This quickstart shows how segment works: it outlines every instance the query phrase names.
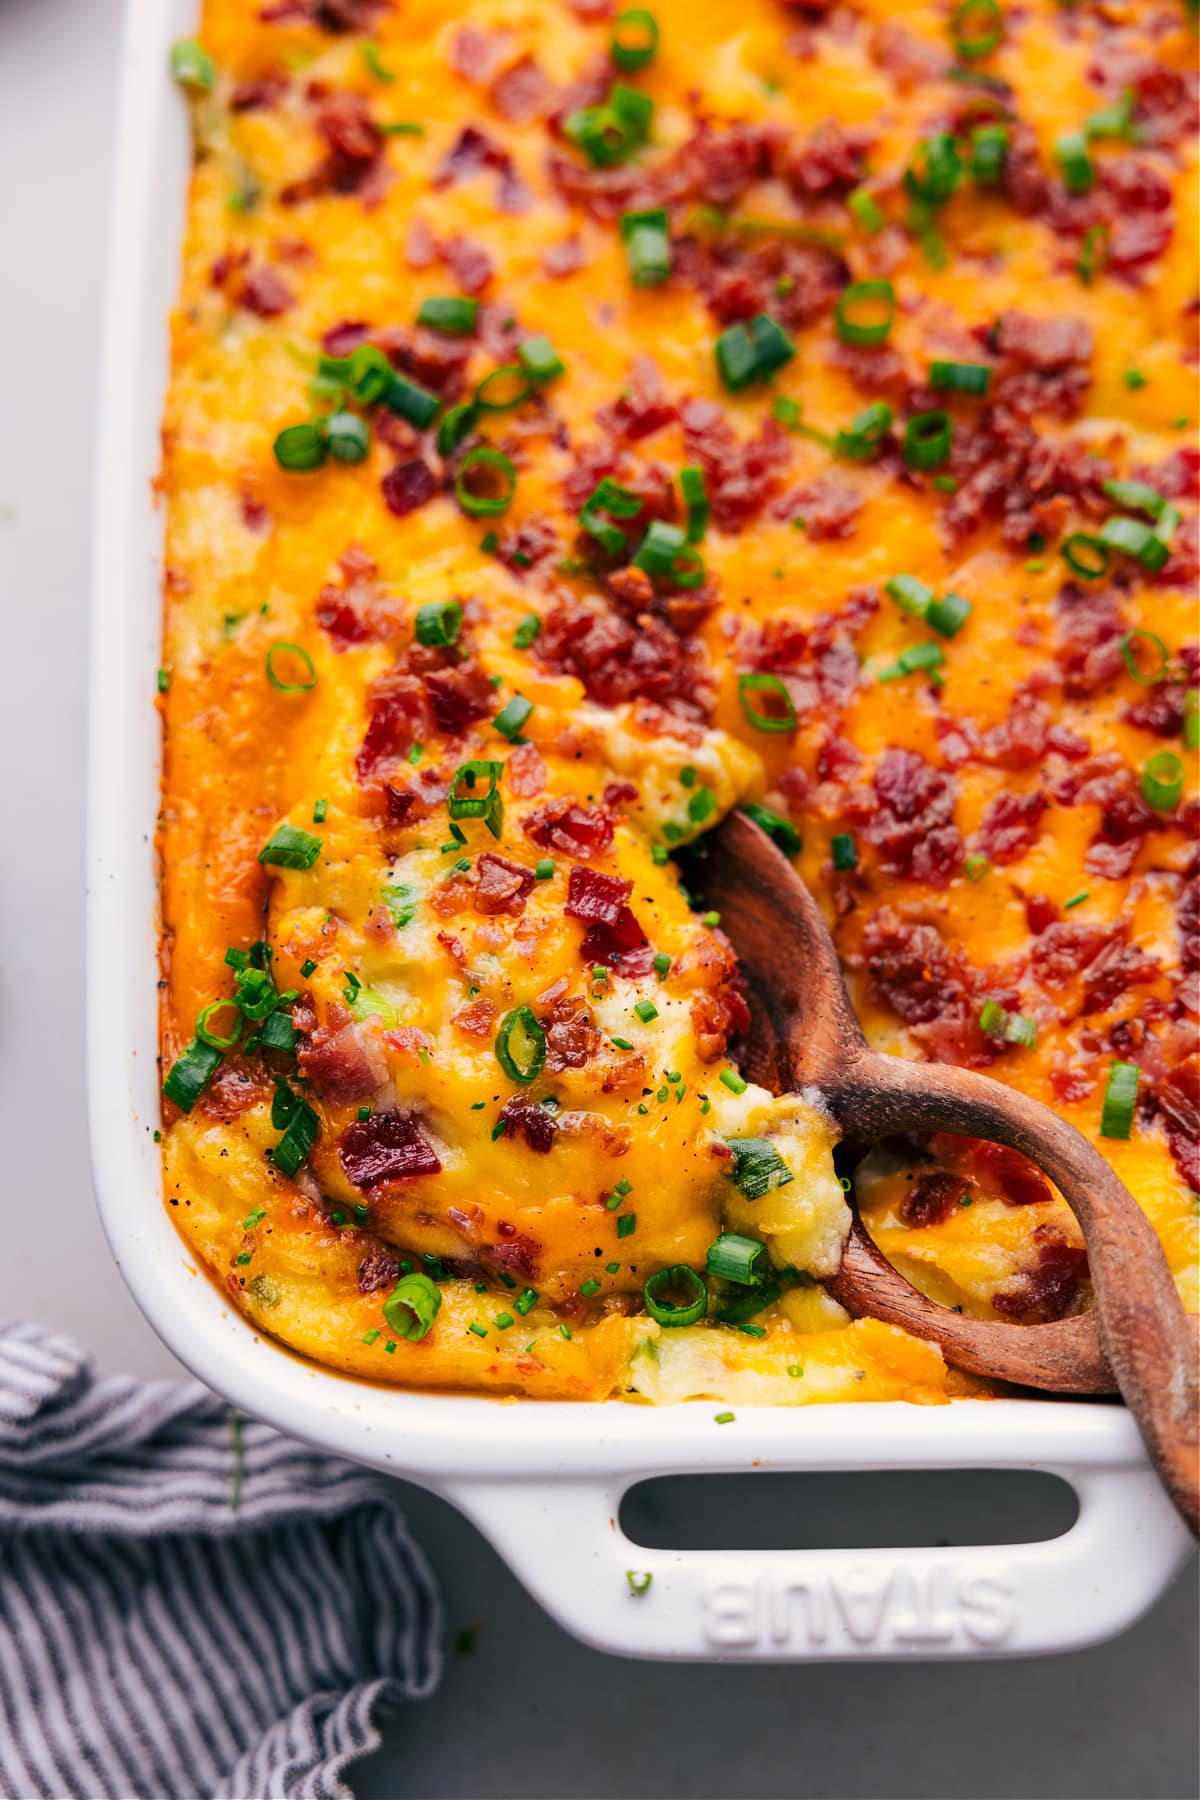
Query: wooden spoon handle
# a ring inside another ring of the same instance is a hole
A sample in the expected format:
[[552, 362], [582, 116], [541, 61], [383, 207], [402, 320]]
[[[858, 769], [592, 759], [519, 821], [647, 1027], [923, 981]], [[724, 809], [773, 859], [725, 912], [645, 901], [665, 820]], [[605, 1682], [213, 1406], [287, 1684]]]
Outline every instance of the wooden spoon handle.
[[937, 1342], [952, 1366], [1011, 1383], [1058, 1393], [1096, 1395], [1116, 1393], [1117, 1385], [1101, 1350], [1095, 1319], [1091, 1312], [1057, 1322], [1024, 1327], [965, 1316], [922, 1295], [884, 1256], [855, 1216], [837, 1276], [825, 1282], [828, 1291], [855, 1317], [870, 1316], [901, 1326], [913, 1334]]
[[991, 1078], [950, 1065], [918, 1063], [868, 1052], [826, 1082], [824, 1091], [832, 1111], [849, 1134], [868, 1141], [895, 1134], [942, 1131], [981, 1138], [1015, 1149], [1037, 1165], [1055, 1183], [1080, 1223], [1088, 1249], [1100, 1346], [1165, 1485], [1194, 1532], [1200, 1533], [1200, 1381], [1194, 1324], [1183, 1311], [1163, 1250], [1148, 1220], [1113, 1170], [1080, 1133], [1045, 1106]]

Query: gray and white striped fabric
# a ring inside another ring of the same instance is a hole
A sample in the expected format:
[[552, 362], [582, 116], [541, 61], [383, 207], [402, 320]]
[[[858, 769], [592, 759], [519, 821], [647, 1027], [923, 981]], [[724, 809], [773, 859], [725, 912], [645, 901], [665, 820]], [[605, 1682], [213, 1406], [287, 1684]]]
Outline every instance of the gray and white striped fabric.
[[443, 1623], [439, 1591], [384, 1478], [321, 1456], [262, 1425], [240, 1419], [204, 1387], [94, 1376], [87, 1351], [69, 1339], [24, 1323], [0, 1330], [0, 1793], [8, 1800], [50, 1796], [57, 1800], [199, 1800], [257, 1800], [260, 1795], [350, 1800], [345, 1767], [380, 1742], [376, 1719], [388, 1706], [432, 1693], [441, 1674]]

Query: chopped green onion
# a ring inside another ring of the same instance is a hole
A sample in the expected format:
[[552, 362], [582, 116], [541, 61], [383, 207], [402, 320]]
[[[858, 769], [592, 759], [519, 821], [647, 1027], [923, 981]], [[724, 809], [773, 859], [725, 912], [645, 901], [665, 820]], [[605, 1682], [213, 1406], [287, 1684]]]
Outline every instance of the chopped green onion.
[[[503, 763], [490, 760], [474, 760], [459, 766], [453, 777], [447, 799], [448, 816], [454, 821], [469, 818], [481, 818], [493, 837], [499, 840], [503, 827], [503, 802], [498, 785], [503, 772]], [[474, 790], [479, 779], [487, 779], [489, 786], [484, 794], [476, 794]]]
[[359, 45], [360, 55], [365, 67], [374, 78], [384, 84], [391, 84], [396, 80], [395, 74], [383, 64], [378, 44], [372, 39], [365, 39]]
[[494, 1046], [497, 1059], [507, 1077], [526, 1086], [536, 1080], [545, 1062], [547, 1045], [545, 1033], [528, 1006], [520, 1006], [507, 1014], [502, 1021]]
[[1084, 131], [1088, 139], [1115, 139], [1125, 141], [1137, 141], [1140, 134], [1133, 121], [1135, 97], [1132, 88], [1126, 88], [1119, 99], [1107, 107], [1094, 112], [1085, 119]]
[[191, 93], [212, 93], [218, 77], [218, 66], [208, 51], [194, 38], [177, 39], [171, 46], [169, 60], [170, 73], [179, 86]]
[[439, 423], [436, 444], [439, 454], [445, 457], [450, 456], [475, 429], [478, 416], [476, 408], [470, 403], [462, 403], [448, 409]]
[[1196, 688], [1188, 688], [1185, 693], [1183, 711], [1183, 738], [1186, 749], [1194, 750], [1200, 747], [1200, 691]]
[[681, 588], [688, 589], [701, 586], [705, 579], [705, 565], [698, 551], [686, 543], [683, 529], [661, 520], [653, 520], [633, 561], [633, 565], [653, 575], [665, 577]]
[[562, 125], [562, 131], [596, 167], [612, 167], [624, 161], [647, 140], [655, 106], [650, 97], [626, 86], [614, 82], [606, 103], [586, 107], [568, 116]]
[[521, 742], [520, 734], [534, 709], [534, 703], [519, 694], [513, 696], [492, 720], [493, 729], [513, 743]]
[[[317, 675], [311, 655], [302, 647], [279, 639], [270, 645], [266, 654], [265, 667], [267, 678], [271, 685], [279, 691], [287, 693], [311, 690], [316, 685]], [[276, 658], [281, 656], [295, 658], [301, 663], [305, 679], [288, 681], [283, 679], [275, 666]]]
[[929, 470], [945, 462], [950, 452], [952, 437], [952, 423], [948, 414], [941, 410], [933, 410], [913, 415], [906, 424], [902, 448], [905, 462], [912, 469]]
[[974, 853], [966, 857], [964, 863], [964, 872], [971, 881], [978, 881], [984, 878], [991, 870], [991, 864], [988, 858], [982, 854]]
[[579, 1292], [582, 1297], [589, 1298], [600, 1291], [601, 1284], [597, 1278], [589, 1278], [580, 1284]]
[[639, 1596], [643, 1595], [649, 1591], [653, 1580], [652, 1573], [630, 1570], [626, 1570], [626, 1577], [631, 1593]]
[[[746, 720], [756, 730], [768, 733], [784, 733], [792, 731], [797, 726], [797, 717], [794, 703], [781, 677], [773, 673], [741, 673], [738, 680], [739, 701]], [[762, 712], [754, 705], [751, 697], [759, 694], [770, 695], [776, 710], [772, 712]]]
[[973, 61], [990, 55], [999, 45], [1003, 37], [1003, 16], [997, 0], [960, 0], [951, 17], [951, 29], [956, 55], [964, 61]]
[[395, 375], [390, 360], [377, 344], [368, 343], [357, 347], [346, 359], [322, 357], [318, 363], [321, 375], [345, 384], [358, 402], [368, 408], [385, 399]]
[[469, 335], [475, 330], [480, 303], [478, 299], [461, 296], [432, 296], [423, 301], [418, 312], [417, 321], [419, 325], [450, 335]]
[[720, 1323], [740, 1328], [781, 1298], [781, 1286], [776, 1280], [770, 1280], [764, 1285], [725, 1298], [720, 1304], [716, 1316]]
[[672, 1328], [692, 1325], [700, 1321], [706, 1314], [708, 1303], [707, 1287], [697, 1272], [687, 1265], [679, 1264], [657, 1271], [644, 1284], [644, 1300], [648, 1314], [660, 1327]]
[[[516, 489], [516, 469], [510, 457], [488, 445], [478, 445], [466, 453], [459, 466], [454, 483], [455, 496], [463, 512], [472, 517], [492, 517], [503, 513], [511, 503]], [[471, 483], [482, 478], [492, 491], [479, 491]]]
[[944, 595], [934, 600], [926, 610], [925, 621], [945, 638], [952, 638], [971, 614], [972, 606], [965, 598], [952, 591], [947, 591]]
[[1125, 386], [1131, 391], [1136, 391], [1148, 385], [1148, 379], [1140, 369], [1130, 368], [1124, 372], [1123, 379]]
[[456, 643], [460, 634], [463, 618], [463, 606], [457, 599], [423, 603], [418, 609], [415, 621], [415, 635], [418, 643], [429, 648], [450, 648]]
[[281, 824], [258, 854], [257, 860], [264, 865], [300, 870], [310, 869], [320, 853], [323, 844], [318, 837], [289, 824]]
[[770, 1140], [763, 1138], [731, 1138], [726, 1141], [732, 1153], [732, 1165], [728, 1172], [729, 1178], [747, 1200], [756, 1200], [773, 1190], [788, 1184], [793, 1180], [793, 1173]]
[[1088, 151], [1086, 134], [1080, 131], [1071, 131], [1061, 135], [1055, 144], [1054, 152], [1069, 193], [1078, 194], [1088, 190], [1094, 185], [1095, 173]]
[[911, 617], [924, 619], [929, 607], [935, 599], [934, 591], [926, 584], [917, 578], [906, 574], [901, 574], [889, 579], [885, 585], [886, 591], [900, 608]]
[[1123, 515], [1115, 515], [1104, 522], [1098, 534], [1099, 542], [1110, 550], [1117, 550], [1134, 557], [1153, 572], [1161, 569], [1169, 557], [1169, 547], [1153, 529], [1142, 521]]
[[670, 276], [672, 263], [667, 211], [665, 207], [622, 214], [620, 225], [621, 236], [633, 285], [642, 287], [659, 285]]
[[956, 141], [949, 132], [939, 132], [921, 141], [904, 177], [905, 186], [910, 195], [932, 207], [940, 207], [951, 197], [961, 178], [961, 162]]
[[261, 1048], [287, 1052], [294, 1052], [298, 1034], [289, 1017], [285, 1012], [276, 1009], [263, 1021], [259, 1036], [259, 1043]]
[[759, 1240], [723, 1232], [708, 1248], [706, 1259], [706, 1273], [710, 1276], [731, 1281], [743, 1286], [756, 1286], [761, 1283], [769, 1266], [766, 1244]]
[[658, 1009], [651, 1000], [641, 1000], [635, 1006], [634, 1011], [643, 1023], [650, 1023], [659, 1017]]
[[513, 1304], [521, 1317], [527, 1316], [539, 1299], [539, 1293], [531, 1287], [526, 1287], [518, 1295]]
[[403, 1277], [383, 1305], [383, 1315], [389, 1327], [400, 1338], [414, 1342], [420, 1341], [426, 1336], [438, 1314], [442, 1303], [441, 1293], [435, 1283], [425, 1274], [415, 1272]]
[[535, 865], [534, 874], [536, 880], [541, 881], [551, 879], [555, 871], [555, 864], [552, 858], [543, 858]]
[[936, 672], [945, 664], [945, 657], [940, 647], [929, 640], [906, 648], [894, 663], [878, 671], [877, 679], [885, 684], [915, 673], [928, 672], [935, 685], [940, 685], [942, 679]]
[[680, 490], [686, 507], [686, 524], [685, 537], [688, 544], [700, 543], [705, 535], [709, 521], [710, 507], [702, 468], [696, 465], [687, 465], [681, 469], [679, 477]]
[[1031, 1017], [1018, 1013], [1011, 1014], [998, 1002], [989, 999], [984, 1003], [979, 1016], [979, 1027], [989, 1035], [1002, 1036], [1009, 1042], [1028, 1048], [1037, 1047], [1037, 1023]]
[[271, 1120], [276, 1129], [283, 1129], [283, 1135], [269, 1155], [270, 1160], [288, 1179], [293, 1178], [308, 1155], [319, 1133], [319, 1119], [317, 1113], [285, 1085], [278, 1088], [272, 1108]]
[[1141, 1071], [1137, 1063], [1114, 1060], [1110, 1066], [1102, 1107], [1100, 1135], [1112, 1139], [1129, 1139], [1131, 1135]]
[[832, 862], [835, 870], [846, 871], [854, 869], [857, 865], [857, 851], [853, 834], [841, 833], [833, 836], [830, 845]]
[[1177, 806], [1182, 793], [1184, 777], [1184, 764], [1174, 752], [1164, 750], [1155, 754], [1147, 761], [1142, 772], [1141, 789], [1146, 802], [1157, 812], [1170, 812]]
[[973, 180], [980, 186], [997, 186], [1002, 179], [1004, 163], [1009, 141], [1009, 133], [1005, 126], [998, 124], [986, 124], [976, 127], [971, 134], [971, 171]]
[[547, 385], [565, 373], [566, 365], [547, 336], [538, 334], [525, 339], [518, 347], [517, 353], [520, 364], [529, 379], [537, 386]]
[[632, 1213], [618, 1215], [616, 1223], [618, 1239], [623, 1239], [633, 1234], [636, 1228], [636, 1214]]
[[724, 1068], [720, 1073], [719, 1080], [735, 1095], [740, 1095], [745, 1092], [747, 1085], [746, 1081], [735, 1071], [729, 1068]]
[[988, 392], [992, 370], [989, 365], [945, 360], [933, 360], [930, 369], [930, 384], [933, 388], [983, 396]]
[[213, 1045], [194, 1038], [171, 1067], [162, 1087], [163, 1094], [184, 1112], [189, 1113], [223, 1059], [223, 1052]]
[[771, 838], [787, 856], [797, 855], [803, 846], [800, 834], [788, 819], [756, 802], [743, 802], [741, 810]]
[[514, 633], [512, 642], [514, 647], [522, 650], [530, 647], [540, 634], [542, 627], [541, 617], [534, 613], [527, 613], [519, 622]]
[[326, 443], [320, 428], [310, 422], [285, 428], [274, 439], [274, 454], [279, 466], [289, 472], [309, 472], [322, 466], [326, 459]]
[[731, 392], [738, 392], [752, 382], [767, 378], [791, 360], [796, 353], [794, 343], [769, 315], [760, 312], [747, 324], [736, 324], [721, 334], [714, 347], [719, 372], [724, 383]]
[[471, 1322], [467, 1330], [481, 1339], [485, 1339], [488, 1334], [488, 1328], [477, 1322]]
[[[1166, 678], [1169, 660], [1169, 652], [1163, 639], [1147, 629], [1136, 629], [1125, 634], [1120, 641], [1120, 651], [1126, 669], [1131, 678], [1143, 685], [1157, 684]], [[1156, 658], [1152, 666], [1144, 672], [1138, 661], [1136, 647], [1140, 639], [1150, 647]]]
[[370, 434], [368, 426], [357, 414], [342, 410], [334, 413], [324, 421], [324, 436], [329, 453], [338, 461], [348, 464], [358, 464], [366, 460], [370, 447]]
[[641, 497], [607, 477], [598, 484], [578, 517], [581, 528], [598, 541], [609, 555], [624, 555], [627, 547], [623, 533], [600, 514], [607, 513], [612, 518], [631, 519], [642, 511], [643, 503]]
[[656, 53], [659, 42], [659, 27], [653, 14], [646, 9], [634, 8], [621, 13], [615, 20], [610, 42], [610, 54], [614, 63], [624, 71], [636, 71], [648, 65]]
[[881, 279], [854, 281], [840, 295], [835, 307], [836, 334], [843, 343], [862, 346], [876, 345], [885, 342], [893, 327], [896, 305], [895, 292], [891, 282]]
[[1156, 520], [1160, 518], [1167, 506], [1166, 498], [1157, 490], [1145, 483], [1132, 480], [1107, 480], [1102, 483], [1102, 492], [1116, 504], [1138, 511], [1143, 511]]
[[1077, 268], [1081, 281], [1090, 286], [1096, 277], [1108, 267], [1110, 256], [1110, 230], [1106, 223], [1097, 223], [1088, 228], [1083, 239]]
[[1079, 905], [1087, 901], [1090, 895], [1088, 890], [1084, 890], [1075, 894], [1064, 902], [1064, 910], [1070, 910]]
[[877, 235], [884, 227], [886, 221], [882, 212], [874, 198], [864, 187], [855, 190], [848, 196], [846, 204], [858, 224], [870, 235]]
[[874, 402], [855, 416], [849, 427], [838, 431], [834, 441], [834, 453], [846, 459], [861, 462], [872, 460], [893, 422], [893, 410], [887, 402]]
[[1098, 537], [1080, 531], [1070, 535], [1061, 546], [1061, 552], [1073, 572], [1089, 580], [1101, 579], [1107, 572], [1109, 564], [1109, 553], [1107, 547]]
[[438, 396], [402, 375], [393, 372], [383, 401], [390, 411], [403, 418], [419, 430], [424, 430], [431, 424], [440, 406]]

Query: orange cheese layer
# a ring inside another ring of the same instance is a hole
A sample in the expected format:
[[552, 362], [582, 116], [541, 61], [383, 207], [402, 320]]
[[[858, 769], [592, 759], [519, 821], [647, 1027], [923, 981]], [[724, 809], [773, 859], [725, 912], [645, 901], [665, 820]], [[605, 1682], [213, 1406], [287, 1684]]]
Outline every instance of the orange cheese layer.
[[[871, 1042], [898, 1055], [967, 1062], [1050, 1103], [1102, 1148], [1154, 1222], [1187, 1302], [1195, 1306], [1195, 754], [1195, 153], [1188, 119], [1194, 36], [1181, 7], [1022, 5], [985, 56], [962, 53], [949, 6], [792, 8], [772, 0], [659, 1], [657, 53], [636, 71], [611, 66], [612, 19], [556, 0], [259, 5], [205, 0], [190, 96], [196, 147], [164, 430], [163, 1069], [167, 1073], [255, 944], [300, 1053], [261, 1047], [262, 1019], [213, 1014], [209, 1033], [239, 1038], [188, 1110], [164, 1108], [165, 1196], [189, 1245], [256, 1325], [325, 1364], [384, 1380], [552, 1397], [940, 1400], [952, 1389], [939, 1352], [888, 1327], [849, 1321], [818, 1284], [835, 1268], [849, 1218], [820, 1109], [743, 1083], [737, 1067], [744, 1013], [731, 951], [673, 856], [743, 801], [766, 807], [828, 914]], [[980, 1316], [1051, 1318], [1088, 1304], [1080, 1234], [1059, 1198], [1008, 1162], [951, 1142], [881, 1146], [858, 1173], [862, 1216], [886, 1252], [927, 1292]], [[763, 1240], [773, 1272], [756, 1312], [735, 1284], [710, 1279], [704, 1321], [672, 1328], [646, 1313], [644, 1283], [678, 1264], [698, 1273], [721, 1231]], [[565, 368], [510, 410], [473, 412], [455, 445], [443, 421], [531, 339], [549, 339]], [[653, 518], [687, 522], [682, 469], [701, 469], [712, 514], [686, 565], [653, 577], [627, 567]], [[292, 473], [274, 455], [277, 434], [341, 410], [363, 421], [366, 456]], [[369, 342], [439, 404], [421, 428], [347, 387], [346, 356]], [[714, 350], [723, 332], [767, 313], [794, 352], [769, 376], [731, 393]], [[650, 124], [594, 170], [576, 121], [609, 105], [614, 81], [652, 101]], [[664, 210], [671, 274], [635, 285], [621, 215]], [[605, 475], [636, 498], [617, 554], [579, 524], [584, 501]], [[446, 788], [468, 761], [494, 761], [504, 818], [458, 815]], [[462, 456], [485, 444], [512, 464], [510, 503], [479, 517]], [[497, 1056], [496, 1037], [520, 1008], [537, 1020], [547, 1057], [526, 1084]], [[970, 603], [951, 637], [895, 602], [897, 574]], [[409, 1272], [433, 1281], [437, 1317], [416, 1340], [382, 1307]], [[1119, 513], [1163, 532], [1165, 557], [1081, 547]], [[903, 452], [908, 419], [939, 409], [953, 436], [944, 461], [914, 470]], [[1129, 1137], [1100, 1136], [1111, 1063], [1141, 1068]], [[739, 1139], [767, 1145], [779, 1185], [748, 1199], [733, 1179]], [[465, 337], [417, 325], [423, 302], [456, 295], [479, 303]], [[888, 284], [886, 339], [850, 344], [865, 280]], [[274, 1161], [289, 1105], [311, 1110], [314, 1142], [294, 1169]], [[306, 869], [258, 859], [281, 825], [318, 843]], [[990, 369], [983, 397], [930, 386], [935, 360]], [[929, 143], [957, 173], [952, 194], [917, 198]], [[582, 894], [620, 895], [634, 923], [588, 925]], [[451, 645], [418, 641], [418, 614], [451, 601]], [[533, 705], [514, 745], [492, 722], [515, 696]], [[1148, 513], [1103, 488], [1135, 476], [1159, 496]], [[980, 125], [1002, 130], [1001, 172], [978, 166]], [[1084, 175], [1061, 160], [1063, 135], [1083, 132]]]

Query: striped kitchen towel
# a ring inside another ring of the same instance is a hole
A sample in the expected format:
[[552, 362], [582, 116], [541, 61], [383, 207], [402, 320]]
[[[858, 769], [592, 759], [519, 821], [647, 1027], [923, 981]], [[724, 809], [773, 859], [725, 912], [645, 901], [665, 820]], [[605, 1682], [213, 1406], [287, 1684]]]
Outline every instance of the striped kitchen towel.
[[180, 1800], [290, 1796], [350, 1800], [345, 1767], [379, 1743], [378, 1715], [390, 1705], [430, 1694], [441, 1675], [442, 1619], [439, 1589], [383, 1478], [318, 1454], [262, 1425], [240, 1418], [203, 1386], [95, 1376], [87, 1352], [70, 1339], [24, 1323], [0, 1330], [0, 1793], [8, 1800], [50, 1795], [56, 1800]]

